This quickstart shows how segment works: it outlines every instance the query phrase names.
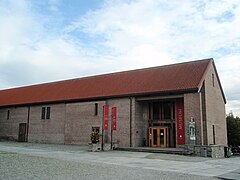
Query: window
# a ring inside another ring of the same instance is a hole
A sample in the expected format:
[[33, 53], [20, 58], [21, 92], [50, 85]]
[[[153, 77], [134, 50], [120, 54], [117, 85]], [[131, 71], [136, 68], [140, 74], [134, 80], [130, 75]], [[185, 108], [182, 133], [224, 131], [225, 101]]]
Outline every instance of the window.
[[11, 119], [10, 118], [10, 110], [7, 110], [7, 120]]
[[212, 80], [213, 88], [215, 84], [214, 79], [214, 74], [212, 74]]
[[215, 140], [216, 142], [215, 135], [215, 127], [216, 126], [212, 125], [213, 135], [213, 142], [214, 146], [216, 143]]
[[50, 119], [50, 107], [47, 107], [46, 118], [46, 119]]
[[156, 120], [154, 121], [163, 120], [174, 120], [175, 118], [175, 106], [174, 108], [175, 103], [172, 101], [161, 101], [159, 102], [155, 102], [149, 103], [149, 120]]
[[50, 107], [42, 107], [41, 119], [50, 119], [50, 111], [51, 111]]
[[173, 119], [171, 118], [172, 116], [172, 103], [170, 102], [164, 102], [162, 107], [163, 109], [163, 119]]
[[47, 108], [43, 107], [42, 108], [42, 112], [41, 119], [45, 119], [45, 109]]
[[152, 120], [152, 107], [150, 102], [149, 105], [148, 109], [149, 119]]
[[159, 120], [160, 118], [160, 107], [159, 109], [160, 103], [158, 102], [154, 102], [153, 105], [153, 120]]
[[94, 115], [97, 116], [98, 114], [98, 103], [95, 103], [95, 111]]

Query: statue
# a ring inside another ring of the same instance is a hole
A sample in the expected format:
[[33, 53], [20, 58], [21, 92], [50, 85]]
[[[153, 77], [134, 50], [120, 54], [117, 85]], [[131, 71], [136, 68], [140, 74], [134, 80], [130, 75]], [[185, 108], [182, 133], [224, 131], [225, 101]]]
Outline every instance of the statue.
[[191, 119], [189, 123], [189, 132], [190, 144], [195, 144], [196, 138], [196, 127], [193, 117], [191, 117]]

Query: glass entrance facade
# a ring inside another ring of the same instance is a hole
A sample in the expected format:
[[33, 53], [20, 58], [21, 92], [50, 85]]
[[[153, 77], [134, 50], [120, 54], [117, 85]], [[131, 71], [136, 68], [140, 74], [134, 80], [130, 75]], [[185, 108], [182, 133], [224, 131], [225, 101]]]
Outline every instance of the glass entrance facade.
[[157, 101], [149, 102], [148, 105], [148, 146], [151, 147], [176, 147], [176, 136], [175, 115], [175, 101], [173, 100], [169, 100], [167, 101]]

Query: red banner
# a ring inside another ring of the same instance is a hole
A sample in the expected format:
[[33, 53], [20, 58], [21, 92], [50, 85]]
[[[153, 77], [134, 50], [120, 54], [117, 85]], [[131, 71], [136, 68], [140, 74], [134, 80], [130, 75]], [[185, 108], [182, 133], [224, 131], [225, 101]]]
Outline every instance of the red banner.
[[109, 107], [110, 106], [106, 105], [104, 107], [104, 130], [108, 130], [108, 119], [109, 111]]
[[112, 110], [112, 130], [116, 130], [116, 115], [117, 111], [116, 107], [113, 107]]
[[176, 119], [177, 125], [177, 143], [180, 145], [185, 144], [185, 137], [184, 122], [184, 107], [183, 100], [180, 99], [176, 101], [176, 109], [177, 115]]

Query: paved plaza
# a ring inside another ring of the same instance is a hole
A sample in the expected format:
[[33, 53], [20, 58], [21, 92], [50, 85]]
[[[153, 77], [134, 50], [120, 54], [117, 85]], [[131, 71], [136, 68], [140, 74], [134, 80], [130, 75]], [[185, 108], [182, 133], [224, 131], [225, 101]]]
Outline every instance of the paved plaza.
[[207, 179], [240, 179], [240, 157], [234, 157], [218, 159], [207, 158], [165, 154], [155, 153], [130, 152], [120, 151], [98, 152], [89, 152], [88, 147], [84, 146], [57, 145], [9, 142], [0, 142], [0, 179], [90, 179], [160, 179]]

